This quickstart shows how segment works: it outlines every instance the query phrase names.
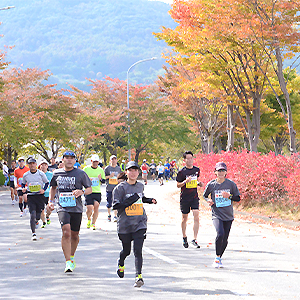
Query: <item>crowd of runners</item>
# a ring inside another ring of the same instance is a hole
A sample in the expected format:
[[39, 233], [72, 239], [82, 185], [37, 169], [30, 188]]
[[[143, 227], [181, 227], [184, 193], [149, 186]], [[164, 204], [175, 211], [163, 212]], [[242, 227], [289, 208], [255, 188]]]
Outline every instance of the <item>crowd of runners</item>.
[[[183, 248], [189, 248], [189, 241], [186, 234], [188, 215], [192, 211], [193, 219], [193, 238], [190, 243], [195, 248], [200, 248], [197, 239], [199, 227], [199, 202], [198, 187], [204, 186], [200, 181], [200, 169], [194, 165], [194, 157], [192, 151], [186, 151], [183, 155], [184, 167], [179, 170], [176, 160], [155, 163], [153, 159], [149, 165], [145, 159], [140, 167], [134, 160], [127, 163], [123, 159], [119, 166], [117, 157], [112, 155], [108, 166], [104, 168], [97, 153], [91, 156], [91, 164], [82, 169], [73, 151], [64, 151], [62, 161], [56, 162], [53, 157], [50, 164], [45, 160], [38, 164], [35, 158], [31, 156], [26, 160], [21, 156], [17, 162], [13, 161], [10, 168], [2, 168], [7, 175], [6, 181], [10, 185], [12, 206], [18, 203], [21, 218], [30, 213], [30, 229], [32, 233], [32, 240], [37, 241], [36, 229], [40, 226], [40, 219], [42, 229], [51, 224], [51, 213], [56, 209], [62, 232], [61, 244], [66, 263], [64, 273], [73, 272], [76, 266], [75, 259], [75, 254], [79, 241], [79, 235], [83, 212], [84, 200], [86, 205], [87, 227], [95, 231], [101, 199], [101, 184], [106, 184], [106, 194], [107, 222], [117, 222], [117, 232], [122, 245], [122, 250], [119, 255], [117, 267], [117, 275], [123, 279], [125, 272], [125, 259], [130, 254], [132, 241], [135, 259], [136, 276], [134, 286], [141, 287], [144, 283], [142, 275], [142, 250], [147, 228], [147, 216], [143, 204], [157, 204], [157, 199], [147, 197], [144, 193], [144, 187], [148, 182], [148, 175], [154, 182], [158, 179], [160, 186], [166, 181], [172, 179], [177, 181], [177, 186], [180, 190], [180, 208], [182, 215], [181, 225], [183, 240]], [[221, 258], [227, 246], [230, 229], [234, 218], [232, 201], [240, 201], [240, 195], [236, 183], [226, 178], [228, 168], [224, 162], [218, 162], [213, 171], [217, 177], [208, 183], [204, 190], [203, 197], [211, 206], [213, 223], [217, 234], [215, 242], [216, 256], [213, 263], [214, 268], [223, 268]], [[137, 180], [141, 172], [143, 183]]]

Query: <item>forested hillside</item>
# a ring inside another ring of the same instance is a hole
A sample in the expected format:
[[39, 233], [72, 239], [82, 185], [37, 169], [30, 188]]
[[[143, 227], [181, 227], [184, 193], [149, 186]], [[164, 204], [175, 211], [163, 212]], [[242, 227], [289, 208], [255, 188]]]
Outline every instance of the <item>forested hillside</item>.
[[138, 60], [155, 56], [161, 59], [141, 64], [131, 73], [131, 81], [142, 83], [152, 82], [156, 77], [158, 73], [162, 72], [161, 65], [165, 62], [159, 57], [166, 46], [163, 42], [158, 42], [151, 33], [159, 31], [160, 26], [175, 27], [175, 24], [168, 13], [170, 6], [162, 2], [142, 0], [57, 0], [12, 0], [8, 3], [1, 0], [2, 6], [13, 4], [16, 8], [1, 12], [0, 17], [1, 24], [0, 29], [0, 34], [4, 35], [0, 40], [0, 49], [6, 45], [15, 47], [7, 52], [7, 60], [11, 62], [11, 66], [33, 67], [37, 66], [43, 69], [50, 69], [53, 74], [52, 80], [58, 83], [61, 88], [67, 82], [81, 88], [86, 89], [86, 83], [85, 78], [102, 78], [106, 75], [126, 80], [126, 73], [129, 66]]

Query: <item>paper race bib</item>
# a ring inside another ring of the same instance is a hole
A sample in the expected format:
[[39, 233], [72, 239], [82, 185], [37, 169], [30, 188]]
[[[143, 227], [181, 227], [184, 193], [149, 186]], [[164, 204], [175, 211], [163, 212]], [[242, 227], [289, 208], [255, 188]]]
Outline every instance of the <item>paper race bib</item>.
[[60, 193], [59, 196], [59, 204], [63, 207], [75, 207], [76, 205], [76, 201], [75, 196], [71, 193], [73, 192], [67, 192], [65, 193]]
[[143, 175], [144, 174], [147, 174], [147, 170], [142, 170]]
[[29, 183], [28, 186], [28, 190], [33, 193], [35, 193], [39, 192], [40, 189], [41, 191], [41, 185], [38, 183]]
[[109, 178], [109, 184], [113, 185], [117, 185], [118, 183], [117, 177], [111, 177], [113, 178]]
[[14, 181], [15, 176], [13, 175], [10, 176], [10, 181]]
[[143, 203], [141, 198], [139, 198], [135, 203], [130, 206], [126, 208], [125, 207], [125, 212], [127, 216], [132, 216], [143, 215]]
[[192, 181], [191, 179], [191, 181], [186, 183], [186, 188], [197, 188], [197, 182], [198, 184], [197, 180], [197, 176], [191, 176]]
[[92, 182], [92, 187], [99, 186], [99, 184], [100, 182], [98, 177], [94, 178], [90, 178]]
[[230, 193], [230, 190], [228, 189], [224, 189], [226, 190], [216, 190], [215, 193], [215, 201], [216, 207], [227, 207], [231, 205], [231, 200], [227, 198], [225, 198], [222, 196], [222, 192], [226, 192]]
[[18, 184], [21, 186], [23, 182], [23, 177], [18, 179]]

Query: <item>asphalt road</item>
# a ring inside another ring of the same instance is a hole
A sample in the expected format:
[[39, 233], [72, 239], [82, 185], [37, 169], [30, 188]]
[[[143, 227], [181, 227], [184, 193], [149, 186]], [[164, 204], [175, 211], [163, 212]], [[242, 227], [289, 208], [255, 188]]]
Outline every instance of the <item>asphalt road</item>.
[[[101, 202], [96, 232], [86, 228], [87, 219], [84, 213], [80, 238], [80, 242], [75, 256], [77, 267], [72, 274], [64, 274], [64, 257], [60, 246], [61, 232], [56, 213], [51, 215], [51, 224], [44, 229], [37, 229], [38, 241], [32, 242], [28, 215], [20, 219], [18, 205], [12, 206], [8, 192], [0, 192], [0, 299], [115, 299], [257, 299], [300, 299], [300, 265], [299, 261], [300, 245], [300, 233], [282, 228], [274, 228], [241, 220], [238, 216], [234, 222], [229, 239], [229, 244], [223, 258], [224, 269], [215, 269], [211, 267], [214, 257], [214, 243], [215, 233], [209, 212], [204, 209], [200, 211], [201, 219], [198, 239], [201, 249], [183, 248], [180, 225], [180, 214], [175, 182], [170, 181], [161, 187], [156, 183], [150, 182], [145, 188], [146, 196], [158, 199], [158, 205], [144, 205], [148, 215], [148, 233], [143, 252], [144, 259], [143, 274], [145, 284], [141, 289], [133, 288], [135, 274], [133, 252], [125, 262], [125, 278], [121, 279], [116, 276], [117, 259], [121, 246], [116, 233], [116, 223], [107, 223], [106, 201]], [[192, 220], [188, 222], [188, 240], [192, 239]], [[102, 193], [106, 192], [103, 186]]]

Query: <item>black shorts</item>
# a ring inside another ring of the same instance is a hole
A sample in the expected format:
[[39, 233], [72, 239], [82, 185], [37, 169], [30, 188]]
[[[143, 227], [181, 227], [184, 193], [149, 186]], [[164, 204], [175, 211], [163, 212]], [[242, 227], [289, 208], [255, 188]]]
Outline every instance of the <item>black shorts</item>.
[[16, 189], [15, 188], [15, 186], [14, 181], [10, 181], [10, 185], [9, 183], [10, 188]]
[[197, 198], [195, 198], [191, 201], [183, 200], [185, 201], [180, 200], [180, 208], [182, 213], [184, 214], [188, 214], [190, 211], [191, 210], [199, 210], [199, 199]]
[[36, 194], [38, 195], [28, 195], [27, 197], [27, 201], [29, 209], [29, 212], [36, 211], [37, 213], [41, 213], [41, 212], [44, 208], [45, 203], [45, 199], [44, 195], [40, 194]]
[[101, 193], [92, 193], [90, 194], [85, 196], [86, 204], [87, 205], [94, 205], [94, 201], [97, 201], [100, 205], [101, 199]]
[[80, 231], [81, 222], [82, 218], [82, 213], [76, 213], [63, 211], [59, 211], [58, 214], [59, 221], [61, 225], [61, 227], [67, 224], [70, 224], [72, 232], [73, 231]]
[[24, 194], [21, 189], [18, 189], [17, 192], [18, 197], [19, 196], [24, 196], [22, 195], [27, 194], [27, 190]]
[[49, 200], [49, 197], [45, 197], [44, 195], [45, 201], [45, 205], [47, 205]]
[[123, 243], [128, 243], [135, 239], [146, 239], [146, 230], [148, 229], [141, 229], [135, 232], [124, 234], [118, 234], [120, 241], [125, 242]]
[[152, 175], [156, 175], [156, 170], [154, 170], [150, 169], [150, 174]]
[[159, 175], [158, 173], [158, 178], [163, 178], [164, 176], [163, 172], [162, 174], [161, 172]]

